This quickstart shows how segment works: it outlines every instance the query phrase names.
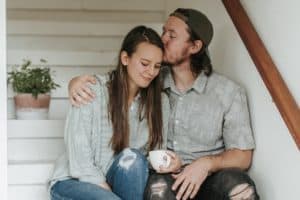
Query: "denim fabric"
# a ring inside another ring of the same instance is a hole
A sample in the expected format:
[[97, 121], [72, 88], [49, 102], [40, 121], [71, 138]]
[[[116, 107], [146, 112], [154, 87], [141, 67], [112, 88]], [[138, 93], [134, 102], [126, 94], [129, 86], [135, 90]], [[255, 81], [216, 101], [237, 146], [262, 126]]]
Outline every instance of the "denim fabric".
[[[246, 183], [253, 188], [253, 194], [251, 198], [246, 200], [259, 200], [259, 196], [257, 193], [254, 182], [247, 174], [247, 173], [238, 169], [224, 169], [208, 177], [201, 186], [199, 191], [194, 200], [230, 200], [229, 194], [232, 189], [236, 186], [240, 184]], [[176, 192], [171, 190], [174, 180], [170, 174], [158, 174], [151, 171], [145, 191], [144, 198], [146, 200], [176, 200]]]
[[96, 200], [101, 199], [106, 200], [121, 200], [118, 196], [113, 193], [94, 184], [93, 184], [86, 182], [82, 182], [75, 179], [68, 179], [70, 180], [59, 181], [56, 183], [54, 185], [51, 189], [51, 200]]
[[106, 176], [107, 183], [111, 186], [112, 190], [113, 191], [109, 191], [100, 187], [100, 186], [86, 182], [79, 181], [78, 179], [71, 179], [59, 181], [54, 184], [51, 189], [51, 200], [120, 200], [118, 199], [127, 200], [142, 200], [145, 186], [147, 182], [148, 174], [148, 164], [147, 160], [144, 155], [135, 149], [131, 149], [127, 148], [117, 155]]
[[106, 177], [108, 182], [112, 187], [112, 191], [119, 196], [123, 200], [142, 200], [144, 191], [147, 181], [149, 172], [148, 171], [148, 162], [144, 155], [139, 152], [138, 150], [134, 149], [125, 149], [122, 153], [117, 156], [115, 161], [110, 168], [108, 172]]

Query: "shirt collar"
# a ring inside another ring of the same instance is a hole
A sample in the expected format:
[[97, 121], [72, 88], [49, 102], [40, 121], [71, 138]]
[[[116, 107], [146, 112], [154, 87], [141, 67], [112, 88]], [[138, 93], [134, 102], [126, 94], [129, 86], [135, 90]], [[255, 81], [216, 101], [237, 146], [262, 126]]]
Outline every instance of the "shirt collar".
[[162, 73], [164, 73], [163, 75], [164, 81], [163, 79], [164, 84], [163, 85], [163, 89], [174, 88], [175, 86], [175, 84], [172, 76], [171, 71], [170, 69], [166, 70]]
[[205, 88], [207, 84], [208, 77], [202, 72], [201, 72], [196, 79], [192, 87], [194, 90], [200, 93], [203, 93]]
[[[204, 90], [207, 84], [208, 77], [202, 72], [201, 72], [196, 79], [194, 83], [191, 88], [192, 89], [199, 93], [203, 93]], [[162, 88], [166, 89], [170, 88], [172, 91], [176, 91], [176, 87], [170, 69], [165, 76], [164, 81], [164, 87]]]

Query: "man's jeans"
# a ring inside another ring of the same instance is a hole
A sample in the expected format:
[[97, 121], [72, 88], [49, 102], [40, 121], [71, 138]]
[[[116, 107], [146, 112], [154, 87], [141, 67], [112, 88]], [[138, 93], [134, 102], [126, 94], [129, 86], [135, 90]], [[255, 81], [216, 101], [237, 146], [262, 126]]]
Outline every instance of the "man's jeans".
[[[197, 200], [260, 200], [256, 190], [255, 185], [253, 181], [247, 174], [247, 173], [238, 169], [224, 169], [208, 177], [201, 186], [199, 191], [194, 199]], [[151, 171], [145, 191], [145, 200], [176, 200], [176, 191], [171, 190], [174, 180], [170, 174], [158, 174]], [[247, 187], [238, 187], [244, 185]], [[241, 197], [242, 194], [245, 197]]]
[[52, 186], [51, 191], [51, 199], [54, 200], [121, 200], [142, 200], [145, 186], [147, 182], [148, 174], [148, 164], [147, 160], [144, 155], [135, 149], [129, 149], [127, 148], [117, 155], [106, 176], [107, 182], [112, 188], [112, 192], [102, 188], [100, 186], [93, 184], [79, 181], [76, 179], [71, 179], [59, 181]]

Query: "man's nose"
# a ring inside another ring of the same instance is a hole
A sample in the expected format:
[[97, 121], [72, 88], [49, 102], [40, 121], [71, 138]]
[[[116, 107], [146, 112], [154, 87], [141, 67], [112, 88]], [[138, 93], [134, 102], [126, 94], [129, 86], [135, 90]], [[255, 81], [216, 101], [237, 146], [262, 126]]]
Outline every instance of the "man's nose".
[[164, 45], [166, 45], [168, 40], [166, 34], [162, 34], [161, 38]]

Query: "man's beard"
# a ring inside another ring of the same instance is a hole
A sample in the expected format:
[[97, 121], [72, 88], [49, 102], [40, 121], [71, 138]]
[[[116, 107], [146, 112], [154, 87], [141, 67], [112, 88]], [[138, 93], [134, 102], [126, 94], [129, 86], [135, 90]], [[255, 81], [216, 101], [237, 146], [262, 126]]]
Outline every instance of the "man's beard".
[[187, 54], [187, 49], [183, 49], [181, 53], [179, 58], [174, 60], [173, 62], [170, 61], [165, 59], [164, 57], [163, 63], [166, 65], [171, 66], [176, 66], [180, 65], [186, 61], [188, 58], [189, 60], [189, 56], [191, 56]]
[[175, 66], [176, 66], [180, 65], [186, 61], [187, 57], [185, 56], [181, 56], [181, 58], [179, 59], [174, 60], [176, 61], [171, 62], [167, 60], [166, 62], [164, 59], [163, 64], [163, 65], [170, 66], [170, 67]]

